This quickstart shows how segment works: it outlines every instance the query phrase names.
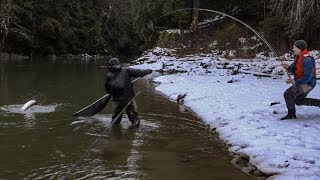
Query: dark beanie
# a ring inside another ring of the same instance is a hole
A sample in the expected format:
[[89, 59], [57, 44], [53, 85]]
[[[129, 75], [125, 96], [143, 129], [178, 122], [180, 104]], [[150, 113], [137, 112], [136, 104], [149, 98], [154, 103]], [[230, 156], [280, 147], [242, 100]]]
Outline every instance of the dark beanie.
[[120, 62], [118, 58], [111, 58], [108, 63], [109, 66], [120, 65]]
[[294, 47], [295, 46], [302, 51], [303, 50], [307, 48], [307, 43], [303, 40], [298, 40], [294, 43]]

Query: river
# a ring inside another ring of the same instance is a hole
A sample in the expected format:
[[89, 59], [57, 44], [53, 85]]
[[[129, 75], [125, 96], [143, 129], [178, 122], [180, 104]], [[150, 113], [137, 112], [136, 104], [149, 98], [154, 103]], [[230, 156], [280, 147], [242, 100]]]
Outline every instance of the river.
[[[106, 70], [101, 63], [93, 61], [69, 60], [36, 60], [0, 61], [0, 165], [0, 179], [138, 179], [238, 179], [257, 179], [242, 172], [230, 163], [233, 157], [229, 155], [226, 144], [221, 142], [215, 132], [211, 130], [189, 110], [179, 106], [154, 90], [156, 86], [150, 81], [156, 73], [147, 76], [135, 82], [135, 92], [142, 92], [136, 99], [141, 119], [141, 126], [136, 129], [132, 128], [125, 115], [120, 126], [111, 127], [111, 103], [99, 114], [89, 118], [75, 118], [72, 114], [103, 96], [105, 92], [103, 88], [104, 75]], [[26, 112], [19, 110], [22, 105], [32, 98], [39, 103]], [[98, 143], [94, 147], [88, 148], [98, 139]]]

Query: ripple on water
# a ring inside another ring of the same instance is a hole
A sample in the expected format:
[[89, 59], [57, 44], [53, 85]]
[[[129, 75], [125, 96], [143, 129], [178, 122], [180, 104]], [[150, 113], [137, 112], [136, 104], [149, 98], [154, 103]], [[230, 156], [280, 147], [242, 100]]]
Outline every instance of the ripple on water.
[[[105, 126], [109, 127], [111, 125], [112, 115], [110, 114], [98, 114], [91, 117], [77, 117], [77, 120], [71, 123], [71, 125], [74, 125], [84, 123], [89, 123], [94, 121], [98, 121], [102, 122]], [[152, 129], [161, 127], [160, 126], [160, 124], [158, 123], [147, 120], [142, 117], [141, 119], [140, 117], [140, 125], [139, 129], [145, 129], [152, 128]], [[131, 127], [131, 123], [128, 119], [127, 116], [124, 115], [121, 122], [121, 126], [123, 129], [127, 129]]]

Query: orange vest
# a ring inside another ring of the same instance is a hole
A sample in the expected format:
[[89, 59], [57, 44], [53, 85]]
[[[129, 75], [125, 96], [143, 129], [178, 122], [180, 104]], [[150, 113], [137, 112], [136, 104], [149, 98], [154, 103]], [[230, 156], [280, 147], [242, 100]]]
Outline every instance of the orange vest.
[[[304, 50], [296, 57], [295, 62], [295, 66], [294, 75], [295, 73], [294, 79], [298, 79], [302, 77], [304, 75], [303, 68], [302, 64], [304, 59], [309, 56], [310, 56], [309, 51], [306, 49]], [[314, 63], [314, 67], [313, 76], [316, 76], [316, 66]]]

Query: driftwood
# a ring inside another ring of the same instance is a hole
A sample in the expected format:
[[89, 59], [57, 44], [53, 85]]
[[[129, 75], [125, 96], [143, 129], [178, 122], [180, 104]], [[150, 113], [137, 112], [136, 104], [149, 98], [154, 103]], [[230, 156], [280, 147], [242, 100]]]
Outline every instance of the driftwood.
[[239, 70], [240, 73], [249, 74], [254, 75], [252, 76], [263, 77], [276, 77], [276, 76], [272, 74], [268, 74], [256, 72], [249, 71]]
[[269, 105], [271, 106], [276, 105], [281, 103], [279, 102], [273, 102]]

